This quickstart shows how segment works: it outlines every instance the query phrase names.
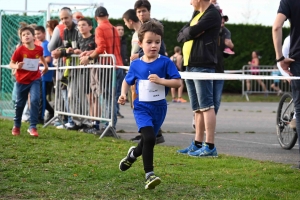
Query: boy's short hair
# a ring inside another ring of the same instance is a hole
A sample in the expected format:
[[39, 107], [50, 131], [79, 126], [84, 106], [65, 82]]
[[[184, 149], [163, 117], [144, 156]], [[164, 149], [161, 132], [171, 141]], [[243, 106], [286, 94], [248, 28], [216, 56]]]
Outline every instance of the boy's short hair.
[[181, 47], [177, 46], [174, 47], [174, 52], [177, 53], [181, 52]]
[[92, 26], [92, 21], [90, 19], [86, 18], [80, 18], [82, 19], [78, 20], [78, 22], [83, 21], [84, 21], [90, 26]]
[[151, 9], [151, 5], [149, 1], [147, 0], [137, 0], [134, 6], [134, 8], [135, 12], [138, 8], [145, 7], [149, 12]]
[[39, 26], [35, 27], [36, 32], [37, 31], [42, 31], [40, 32], [45, 33], [45, 28], [42, 26]]
[[27, 30], [31, 32], [34, 37], [35, 33], [34, 35], [34, 29], [32, 27], [26, 26], [27, 27], [22, 27], [19, 32], [20, 36], [19, 34], [20, 38], [21, 38], [23, 32]]
[[128, 10], [123, 14], [122, 19], [126, 19], [127, 21], [132, 20], [132, 21], [137, 23], [138, 21], [139, 23], [139, 20], [137, 16], [136, 15], [136, 11], [134, 9], [130, 9]]
[[151, 32], [161, 36], [162, 38], [163, 36], [163, 28], [162, 24], [153, 20], [150, 20], [149, 22], [142, 24], [142, 25], [138, 31], [138, 37], [140, 42], [142, 42], [144, 38], [145, 33], [147, 32]]

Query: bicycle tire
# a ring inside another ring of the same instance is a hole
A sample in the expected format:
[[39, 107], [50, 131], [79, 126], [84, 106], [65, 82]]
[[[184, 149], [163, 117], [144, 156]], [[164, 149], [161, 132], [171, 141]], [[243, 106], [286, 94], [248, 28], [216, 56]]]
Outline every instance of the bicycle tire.
[[290, 93], [285, 93], [281, 98], [278, 107], [276, 116], [276, 120], [277, 138], [279, 143], [282, 148], [288, 150], [292, 149], [297, 141], [298, 138], [296, 130], [290, 128], [288, 123], [282, 121], [282, 118], [290, 122], [292, 120], [294, 111], [294, 108], [293, 101], [290, 109], [285, 112], [285, 116], [281, 116], [286, 108], [287, 108], [287, 104], [292, 100], [292, 97]]

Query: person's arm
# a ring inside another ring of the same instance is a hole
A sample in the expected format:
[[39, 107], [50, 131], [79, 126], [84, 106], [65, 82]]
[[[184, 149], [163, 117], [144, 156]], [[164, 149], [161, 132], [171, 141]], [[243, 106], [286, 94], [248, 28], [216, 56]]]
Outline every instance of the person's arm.
[[259, 66], [259, 60], [260, 59], [256, 58], [252, 60], [254, 61], [253, 66]]
[[62, 41], [61, 43], [61, 41], [59, 28], [57, 27], [55, 27], [51, 39], [48, 44], [48, 50], [51, 52], [60, 46], [61, 46]]
[[127, 93], [129, 89], [130, 85], [125, 81], [125, 78], [122, 83], [121, 94], [119, 97], [118, 102], [119, 104], [124, 105], [126, 101], [127, 97]]
[[191, 39], [188, 38], [188, 35], [184, 35], [183, 31], [187, 28], [189, 27], [189, 23], [185, 25], [179, 32], [177, 36], [177, 42], [178, 42], [182, 43], [187, 41]]
[[176, 65], [179, 71], [181, 71], [182, 67], [182, 56], [180, 55], [181, 56], [177, 56]]
[[148, 76], [148, 80], [151, 82], [153, 82], [157, 84], [163, 85], [167, 87], [174, 88], [179, 88], [181, 85], [181, 79], [167, 79], [158, 77], [156, 74], [151, 74]]
[[15, 62], [11, 60], [10, 65], [9, 63], [10, 68], [15, 69], [22, 69], [22, 67], [24, 64], [24, 62]]
[[48, 69], [48, 65], [44, 57], [42, 55], [40, 58], [40, 62], [43, 64], [44, 68], [41, 73], [42, 73], [43, 76], [46, 72], [47, 74]]
[[223, 30], [224, 30], [225, 38], [225, 42], [224, 40], [225, 45], [231, 49], [235, 48], [234, 47], [234, 45], [231, 39], [231, 33], [225, 26]]

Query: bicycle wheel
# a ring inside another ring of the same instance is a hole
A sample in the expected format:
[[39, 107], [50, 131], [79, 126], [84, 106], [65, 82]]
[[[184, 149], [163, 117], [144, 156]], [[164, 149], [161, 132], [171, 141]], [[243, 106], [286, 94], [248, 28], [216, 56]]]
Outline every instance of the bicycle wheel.
[[289, 150], [293, 148], [297, 140], [297, 133], [295, 129], [290, 128], [289, 124], [292, 119], [293, 119], [294, 111], [294, 106], [291, 94], [287, 93], [281, 97], [278, 107], [276, 120], [277, 134], [277, 138], [279, 142], [279, 143], [283, 149]]

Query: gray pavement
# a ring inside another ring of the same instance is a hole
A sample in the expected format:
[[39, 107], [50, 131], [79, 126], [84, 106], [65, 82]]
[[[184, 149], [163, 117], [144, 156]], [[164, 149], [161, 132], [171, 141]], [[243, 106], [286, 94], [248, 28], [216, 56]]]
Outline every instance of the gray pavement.
[[[278, 103], [222, 103], [217, 118], [217, 123], [215, 143], [219, 154], [227, 154], [229, 155], [245, 157], [257, 160], [270, 161], [291, 164], [295, 164], [300, 160], [299, 155], [299, 148], [298, 144], [291, 150], [286, 150], [282, 149], [277, 141], [275, 121], [276, 117], [276, 112]], [[168, 113], [162, 128], [166, 142], [161, 145], [176, 146], [182, 148], [188, 146], [193, 138], [194, 132], [192, 125], [192, 112], [189, 103], [170, 103], [168, 106]], [[118, 119], [117, 130], [124, 130], [126, 133], [118, 133], [122, 138], [128, 140], [137, 135], [137, 130], [131, 109], [128, 103], [124, 106], [121, 106], [121, 113], [126, 117], [122, 119]]]

